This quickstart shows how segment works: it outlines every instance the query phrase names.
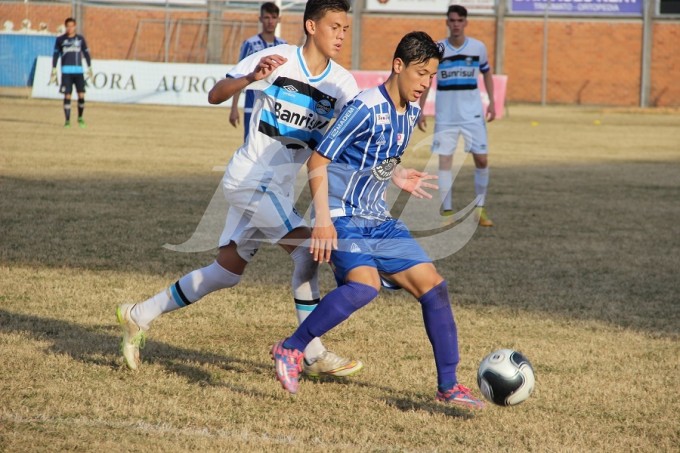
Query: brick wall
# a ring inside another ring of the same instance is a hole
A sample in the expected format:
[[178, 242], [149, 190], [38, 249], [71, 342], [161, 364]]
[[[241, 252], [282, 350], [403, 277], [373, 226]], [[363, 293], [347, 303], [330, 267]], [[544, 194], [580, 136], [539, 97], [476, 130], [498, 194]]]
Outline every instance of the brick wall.
[[[551, 103], [634, 106], [639, 104], [642, 31], [641, 20], [557, 19], [549, 21], [548, 79], [547, 100]], [[125, 10], [85, 5], [82, 9], [82, 27], [94, 57], [101, 59], [137, 59], [162, 61], [164, 49], [164, 11], [160, 9], [133, 9]], [[508, 101], [539, 102], [541, 98], [541, 83], [543, 36], [543, 19], [508, 17], [505, 23], [504, 73], [509, 76]], [[448, 35], [444, 15], [367, 15], [362, 16], [362, 43], [360, 70], [389, 70], [394, 48], [403, 34], [415, 30], [427, 31], [437, 40]], [[652, 58], [651, 103], [660, 106], [680, 106], [680, 84], [676, 81], [680, 70], [680, 21], [655, 21]], [[182, 19], [180, 39], [173, 33], [170, 44], [170, 61], [204, 61], [207, 36], [205, 28], [187, 21], [207, 18], [206, 11], [172, 11], [170, 15], [172, 21]], [[46, 22], [52, 32], [72, 13], [69, 5], [30, 2], [28, 8], [22, 3], [0, 3], [0, 23], [11, 19], [17, 29], [27, 14], [35, 29], [40, 21]], [[257, 11], [224, 11], [223, 18], [234, 26], [224, 26], [222, 62], [233, 63], [241, 41], [257, 32]], [[486, 43], [491, 65], [495, 65], [495, 18], [472, 15], [466, 33]], [[281, 36], [293, 44], [301, 44], [304, 38], [301, 13], [285, 12], [282, 16]], [[352, 32], [347, 35], [338, 62], [346, 67], [351, 65]]]
[[656, 22], [653, 31], [653, 43], [651, 70], [651, 85], [650, 101], [653, 106], [680, 106], [680, 24], [676, 22]]

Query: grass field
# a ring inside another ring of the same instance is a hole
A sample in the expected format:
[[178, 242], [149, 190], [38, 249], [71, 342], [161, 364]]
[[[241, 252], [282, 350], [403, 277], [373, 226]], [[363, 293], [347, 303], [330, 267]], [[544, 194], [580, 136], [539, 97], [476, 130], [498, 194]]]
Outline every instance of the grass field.
[[[88, 129], [63, 130], [60, 102], [24, 99], [2, 91], [0, 101], [0, 451], [240, 451], [244, 450], [505, 451], [677, 451], [680, 440], [680, 112], [512, 106], [509, 117], [490, 125], [491, 185], [488, 207], [496, 227], [480, 230], [458, 253], [435, 262], [450, 286], [461, 345], [460, 379], [476, 390], [475, 370], [483, 355], [502, 346], [525, 352], [536, 369], [537, 388], [530, 400], [514, 408], [491, 407], [474, 414], [434, 403], [435, 370], [417, 303], [403, 292], [385, 293], [325, 338], [336, 352], [361, 358], [367, 368], [349, 381], [302, 382], [299, 397], [290, 399], [275, 380], [268, 353], [270, 344], [293, 331], [295, 322], [288, 281], [292, 267], [286, 255], [274, 247], [263, 247], [237, 288], [212, 295], [188, 309], [162, 317], [153, 324], [139, 373], [126, 370], [118, 353], [119, 332], [114, 319], [115, 305], [148, 297], [193, 268], [209, 263], [215, 252], [179, 253], [162, 248], [163, 244], [181, 244], [192, 235], [222, 177], [214, 168], [225, 165], [242, 135], [228, 124], [226, 109], [87, 104]], [[468, 160], [457, 179], [456, 200], [461, 205], [473, 200], [471, 164]], [[427, 146], [408, 153], [407, 164], [423, 168], [429, 160]], [[322, 268], [322, 291], [333, 288], [330, 270]], [[428, 139], [420, 132], [412, 143]]]

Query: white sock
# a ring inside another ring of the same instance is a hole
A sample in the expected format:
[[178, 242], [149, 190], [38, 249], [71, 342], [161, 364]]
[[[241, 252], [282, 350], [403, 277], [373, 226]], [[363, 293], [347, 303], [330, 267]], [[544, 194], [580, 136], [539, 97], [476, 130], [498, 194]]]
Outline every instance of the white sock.
[[[295, 300], [296, 312], [299, 323], [302, 323], [311, 312], [315, 309], [319, 302], [320, 295], [318, 285], [318, 264], [313, 259], [307, 247], [299, 246], [289, 254], [294, 263], [294, 270], [292, 280], [293, 295]], [[326, 349], [319, 338], [314, 338], [307, 346], [304, 351], [305, 358], [308, 362], [312, 362], [320, 355], [327, 350]]]
[[189, 305], [199, 300], [206, 295], [217, 290], [235, 286], [240, 280], [241, 276], [233, 273], [225, 269], [216, 262], [214, 262], [208, 266], [191, 272], [181, 278], [167, 289], [147, 300], [134, 306], [131, 312], [132, 319], [143, 328], [148, 329], [149, 324], [160, 315]]
[[442, 209], [447, 210], [452, 210], [452, 186], [453, 180], [451, 170], [439, 170], [438, 174], [439, 178], [437, 182], [439, 186], [440, 199], [442, 204]]
[[485, 206], [485, 200], [487, 192], [489, 181], [489, 168], [476, 168], [474, 175], [474, 182], [476, 195], [478, 199], [477, 206]]

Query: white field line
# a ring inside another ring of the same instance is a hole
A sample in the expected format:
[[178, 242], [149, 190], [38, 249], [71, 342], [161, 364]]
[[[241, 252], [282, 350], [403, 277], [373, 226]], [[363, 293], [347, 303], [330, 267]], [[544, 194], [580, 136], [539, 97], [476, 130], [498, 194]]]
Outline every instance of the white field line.
[[[257, 434], [251, 432], [246, 429], [238, 430], [199, 428], [178, 428], [168, 424], [153, 424], [141, 421], [133, 422], [119, 422], [97, 419], [92, 419], [80, 417], [76, 418], [61, 418], [44, 415], [39, 415], [28, 417], [4, 412], [0, 417], [0, 422], [8, 422], [18, 424], [37, 424], [66, 426], [78, 428], [101, 428], [121, 430], [132, 430], [136, 432], [161, 435], [166, 434], [172, 434], [177, 436], [196, 437], [211, 439], [223, 439], [232, 440], [237, 439], [249, 443], [259, 444], [263, 443], [287, 445], [302, 445], [303, 443], [292, 436]], [[326, 443], [317, 438], [304, 443], [304, 445], [330, 448], [353, 449], [359, 446], [350, 444]]]

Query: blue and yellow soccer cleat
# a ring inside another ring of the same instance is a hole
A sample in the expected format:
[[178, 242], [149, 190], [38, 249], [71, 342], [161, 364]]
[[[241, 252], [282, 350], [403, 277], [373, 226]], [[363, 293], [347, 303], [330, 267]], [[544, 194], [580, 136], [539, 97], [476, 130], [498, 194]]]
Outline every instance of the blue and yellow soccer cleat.
[[303, 362], [303, 371], [305, 375], [311, 378], [320, 378], [321, 376], [340, 377], [346, 377], [354, 374], [360, 371], [364, 367], [361, 361], [343, 358], [332, 352], [326, 350], [310, 364], [305, 359]]
[[144, 347], [146, 339], [145, 329], [138, 325], [131, 317], [131, 311], [135, 304], [123, 304], [117, 307], [116, 316], [117, 320], [123, 331], [123, 337], [121, 343], [121, 352], [125, 360], [127, 367], [132, 370], [137, 370], [141, 364], [140, 350]]
[[436, 396], [436, 400], [449, 404], [453, 404], [470, 409], [481, 409], [485, 407], [485, 405], [483, 401], [474, 397], [472, 394], [470, 389], [459, 384], [455, 384], [450, 388], [444, 391], [438, 390]]
[[275, 363], [276, 373], [277, 380], [280, 382], [284, 389], [293, 394], [297, 393], [299, 386], [299, 375], [302, 369], [302, 363], [304, 355], [301, 351], [294, 349], [288, 349], [283, 346], [283, 340], [273, 346], [271, 352], [271, 356]]

